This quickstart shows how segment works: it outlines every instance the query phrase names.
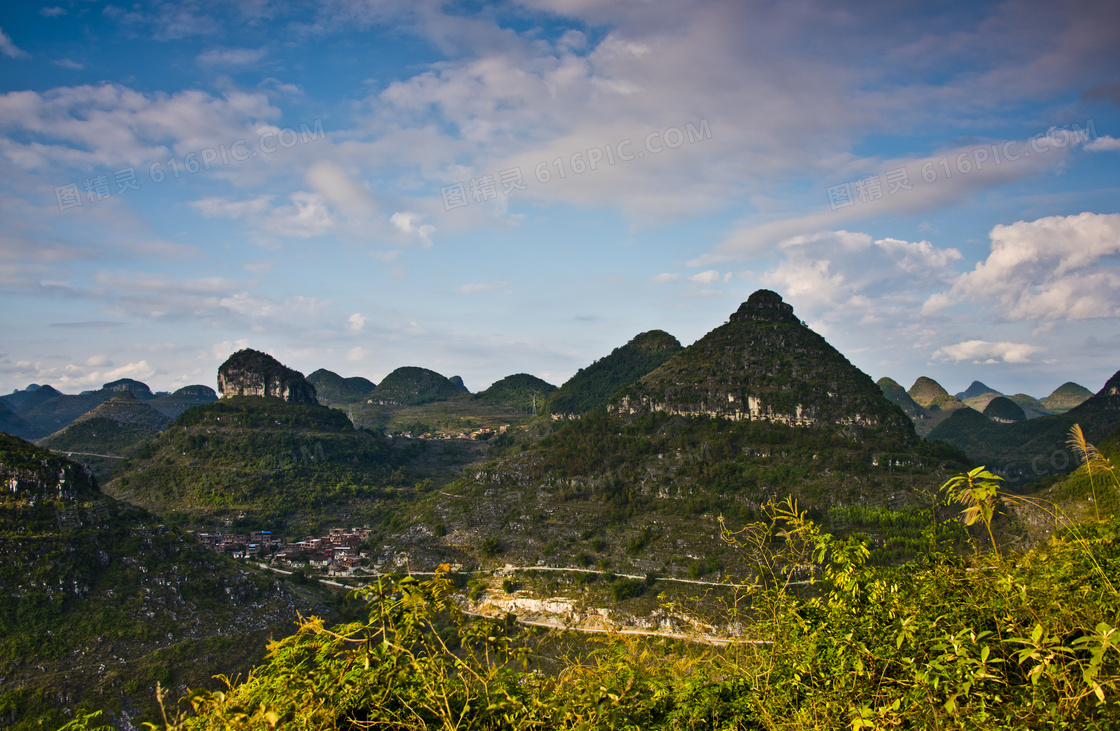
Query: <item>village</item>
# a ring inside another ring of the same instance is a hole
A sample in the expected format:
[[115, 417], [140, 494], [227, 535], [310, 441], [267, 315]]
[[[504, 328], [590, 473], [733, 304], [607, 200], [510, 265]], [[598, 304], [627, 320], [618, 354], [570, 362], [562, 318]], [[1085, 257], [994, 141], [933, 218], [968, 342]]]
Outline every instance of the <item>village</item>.
[[306, 568], [325, 575], [338, 577], [349, 576], [362, 571], [363, 563], [368, 564], [372, 554], [368, 541], [371, 532], [370, 528], [331, 528], [325, 537], [307, 536], [296, 542], [285, 543], [280, 537], [267, 530], [256, 531], [245, 534], [191, 532], [206, 547], [235, 559], [254, 560], [278, 569], [296, 571]]

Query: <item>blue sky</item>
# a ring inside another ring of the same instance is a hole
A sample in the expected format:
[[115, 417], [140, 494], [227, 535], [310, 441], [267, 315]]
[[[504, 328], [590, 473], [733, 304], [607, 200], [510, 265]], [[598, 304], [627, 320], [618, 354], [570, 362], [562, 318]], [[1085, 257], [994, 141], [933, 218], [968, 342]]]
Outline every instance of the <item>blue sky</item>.
[[890, 376], [907, 387], [923, 374], [958, 392], [976, 378], [1003, 392], [1044, 396], [1069, 379], [1097, 391], [1120, 365], [1120, 7], [1114, 2], [894, 3], [541, 0], [459, 3], [363, 0], [140, 3], [125, 5], [83, 0], [55, 4], [5, 3], [0, 20], [0, 392], [44, 382], [71, 393], [127, 376], [164, 390], [214, 381], [218, 365], [239, 346], [262, 349], [305, 373], [321, 367], [378, 381], [398, 366], [417, 365], [462, 378], [475, 391], [511, 373], [529, 372], [557, 384], [642, 331], [663, 328], [688, 345], [721, 323], [758, 287], [778, 290], [799, 316], [872, 377]]

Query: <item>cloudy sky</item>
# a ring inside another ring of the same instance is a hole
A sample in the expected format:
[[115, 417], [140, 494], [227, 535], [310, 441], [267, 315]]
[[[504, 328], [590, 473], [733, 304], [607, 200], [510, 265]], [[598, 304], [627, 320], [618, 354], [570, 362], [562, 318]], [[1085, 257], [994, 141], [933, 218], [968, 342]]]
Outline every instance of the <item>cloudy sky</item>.
[[955, 393], [976, 378], [1003, 392], [1043, 396], [1068, 379], [1097, 391], [1120, 364], [1120, 3], [1102, 2], [906, 3], [572, 0], [449, 3], [370, 0], [111, 2], [3, 3], [0, 25], [0, 392], [43, 382], [72, 393], [121, 377], [139, 378], [158, 390], [214, 381], [217, 366], [238, 347], [255, 347], [306, 373], [321, 367], [378, 381], [397, 366], [419, 365], [462, 378], [475, 391], [510, 373], [529, 372], [557, 384], [642, 331], [663, 328], [687, 345], [720, 324], [758, 287], [777, 290], [801, 317], [873, 378], [889, 376], [906, 386], [925, 374]]

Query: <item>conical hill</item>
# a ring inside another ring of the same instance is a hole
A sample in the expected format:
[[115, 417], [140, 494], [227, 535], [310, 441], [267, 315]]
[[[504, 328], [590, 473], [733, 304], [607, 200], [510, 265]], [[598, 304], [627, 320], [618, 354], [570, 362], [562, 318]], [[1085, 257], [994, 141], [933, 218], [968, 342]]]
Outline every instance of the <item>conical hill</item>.
[[691, 416], [706, 416], [734, 421], [766, 421], [798, 426], [839, 426], [851, 436], [876, 433], [902, 444], [913, 444], [917, 439], [911, 422], [901, 410], [885, 398], [877, 385], [820, 336], [802, 323], [777, 293], [764, 290], [753, 293], [727, 323], [712, 331], [625, 390], [615, 400], [611, 407], [623, 414], [662, 412]]

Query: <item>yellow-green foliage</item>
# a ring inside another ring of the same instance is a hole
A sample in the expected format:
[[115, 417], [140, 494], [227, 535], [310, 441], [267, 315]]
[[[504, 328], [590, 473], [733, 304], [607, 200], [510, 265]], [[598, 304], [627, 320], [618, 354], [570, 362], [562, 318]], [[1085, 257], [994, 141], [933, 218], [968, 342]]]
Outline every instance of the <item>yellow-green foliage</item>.
[[[450, 729], [880, 729], [1107, 729], [1120, 728], [1120, 634], [1115, 630], [1120, 600], [1097, 568], [1113, 576], [1120, 570], [1120, 520], [1080, 527], [1076, 539], [1063, 533], [1042, 549], [993, 563], [992, 555], [973, 562], [943, 554], [897, 570], [866, 566], [867, 548], [856, 537], [836, 540], [790, 504], [771, 510], [771, 520], [724, 536], [757, 555], [771, 580], [743, 591], [730, 619], [742, 621], [752, 641], [698, 653], [660, 642], [615, 638], [557, 672], [538, 673], [526, 642], [502, 623], [463, 620], [450, 601], [451, 584], [445, 575], [423, 583], [410, 578], [368, 590], [370, 621], [327, 629], [317, 618], [305, 621], [297, 634], [270, 646], [270, 661], [242, 683], [219, 693], [198, 692], [169, 708], [168, 729], [357, 729], [361, 728]], [[795, 595], [792, 577], [814, 565], [812, 591]], [[189, 706], [195, 715], [182, 720], [175, 715]]]

